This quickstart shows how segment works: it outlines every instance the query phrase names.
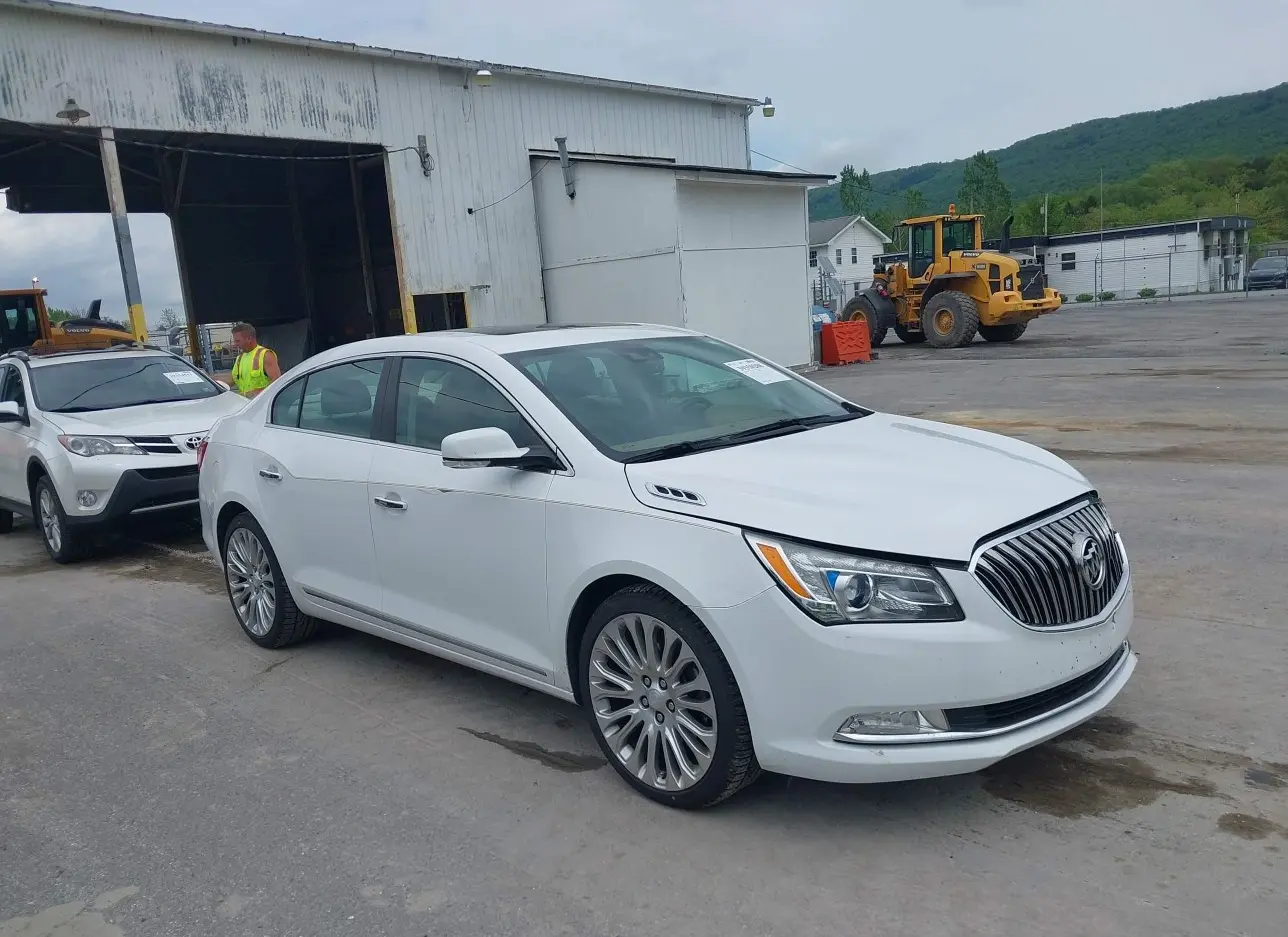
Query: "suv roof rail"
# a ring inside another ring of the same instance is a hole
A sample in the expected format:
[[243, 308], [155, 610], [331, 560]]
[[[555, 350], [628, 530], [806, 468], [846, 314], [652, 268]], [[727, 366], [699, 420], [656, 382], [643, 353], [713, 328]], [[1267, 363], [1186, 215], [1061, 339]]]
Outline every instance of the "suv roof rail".
[[12, 357], [21, 360], [27, 360], [29, 357], [28, 352], [24, 349], [9, 349], [0, 354], [0, 358]]

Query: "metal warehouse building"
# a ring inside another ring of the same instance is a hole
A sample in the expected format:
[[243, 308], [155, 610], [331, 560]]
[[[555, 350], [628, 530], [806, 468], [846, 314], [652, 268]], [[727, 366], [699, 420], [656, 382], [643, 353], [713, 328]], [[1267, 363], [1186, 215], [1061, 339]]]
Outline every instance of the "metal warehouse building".
[[[809, 361], [806, 186], [828, 178], [750, 170], [749, 119], [761, 101], [352, 45], [36, 0], [0, 0], [0, 186], [17, 212], [164, 212], [171, 220], [189, 321], [209, 324], [244, 318], [267, 328], [287, 364], [312, 351], [361, 337], [465, 326], [584, 321], [652, 321], [709, 331], [791, 366]], [[127, 296], [131, 296], [128, 226], [118, 222]]]

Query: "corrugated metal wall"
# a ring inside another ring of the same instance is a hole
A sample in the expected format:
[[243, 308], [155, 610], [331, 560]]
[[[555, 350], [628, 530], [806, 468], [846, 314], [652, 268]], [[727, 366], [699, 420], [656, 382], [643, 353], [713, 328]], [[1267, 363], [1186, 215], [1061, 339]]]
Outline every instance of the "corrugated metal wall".
[[390, 179], [406, 282], [411, 293], [466, 291], [473, 325], [538, 321], [544, 318], [538, 245], [529, 150], [554, 148], [554, 136], [566, 136], [571, 151], [668, 158], [684, 163], [740, 168], [748, 166], [746, 118], [740, 106], [498, 73], [490, 88], [466, 87], [466, 71], [257, 41], [103, 22], [39, 11], [0, 7], [0, 118], [50, 125], [69, 96], [92, 114], [82, 125], [180, 132], [197, 132], [380, 144], [391, 150], [415, 146], [418, 133], [426, 136], [435, 169], [427, 180], [413, 151], [390, 156]]

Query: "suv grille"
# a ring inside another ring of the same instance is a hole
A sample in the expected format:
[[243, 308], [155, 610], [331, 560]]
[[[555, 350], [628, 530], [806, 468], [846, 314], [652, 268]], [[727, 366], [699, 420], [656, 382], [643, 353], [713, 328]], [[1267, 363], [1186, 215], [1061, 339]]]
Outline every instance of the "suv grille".
[[149, 454], [181, 454], [181, 449], [172, 438], [167, 436], [145, 436], [141, 437], [131, 437], [129, 441]]
[[[974, 576], [1004, 609], [1023, 624], [1038, 628], [1068, 626], [1094, 617], [1104, 610], [1120, 586], [1125, 573], [1125, 556], [1100, 501], [1092, 501], [998, 542], [979, 553], [974, 563]], [[1089, 540], [1104, 564], [1103, 581], [1096, 585], [1094, 576], [1086, 575], [1075, 557], [1075, 543], [1086, 544]]]

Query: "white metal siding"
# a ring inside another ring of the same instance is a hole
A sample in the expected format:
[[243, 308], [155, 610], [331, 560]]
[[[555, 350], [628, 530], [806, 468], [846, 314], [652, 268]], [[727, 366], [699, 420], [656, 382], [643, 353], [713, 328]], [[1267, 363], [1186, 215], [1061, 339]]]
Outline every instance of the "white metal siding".
[[615, 322], [650, 322], [675, 326], [683, 325], [680, 273], [677, 251], [676, 184], [672, 170], [585, 162], [575, 163], [576, 199], [567, 197], [560, 165], [552, 160], [533, 160], [540, 170], [533, 182], [541, 245], [541, 262], [549, 321], [557, 323]]
[[806, 227], [803, 222], [806, 189], [793, 186], [681, 181], [678, 185], [682, 276], [687, 326], [728, 340], [786, 366], [809, 364], [811, 353], [808, 309], [799, 299], [809, 277], [802, 261], [806, 256]]
[[[1196, 230], [1192, 226], [1172, 232], [1134, 237], [1106, 237], [1105, 242], [1087, 241], [1069, 244], [1052, 243], [1047, 247], [1046, 268], [1049, 285], [1073, 300], [1077, 295], [1112, 291], [1118, 299], [1135, 298], [1141, 289], [1154, 289], [1158, 295], [1177, 294], [1207, 289], [1206, 267], [1202, 259], [1202, 243]], [[1075, 269], [1069, 272], [1062, 269], [1064, 254], [1074, 254]]]
[[79, 18], [0, 7], [0, 117], [48, 125], [69, 96], [92, 114], [82, 125], [183, 132], [199, 132], [378, 144], [392, 150], [415, 146], [417, 134], [426, 134], [435, 169], [426, 180], [414, 152], [392, 154], [389, 175], [407, 286], [411, 293], [467, 291], [472, 325], [544, 320], [535, 216], [531, 194], [522, 191], [483, 211], [477, 210], [522, 188], [531, 174], [530, 149], [553, 149], [555, 136], [566, 136], [573, 151], [668, 158], [683, 163], [739, 168], [748, 167], [746, 115], [739, 106], [562, 81], [499, 74], [490, 88], [465, 87], [466, 71], [257, 41], [91, 21]]

